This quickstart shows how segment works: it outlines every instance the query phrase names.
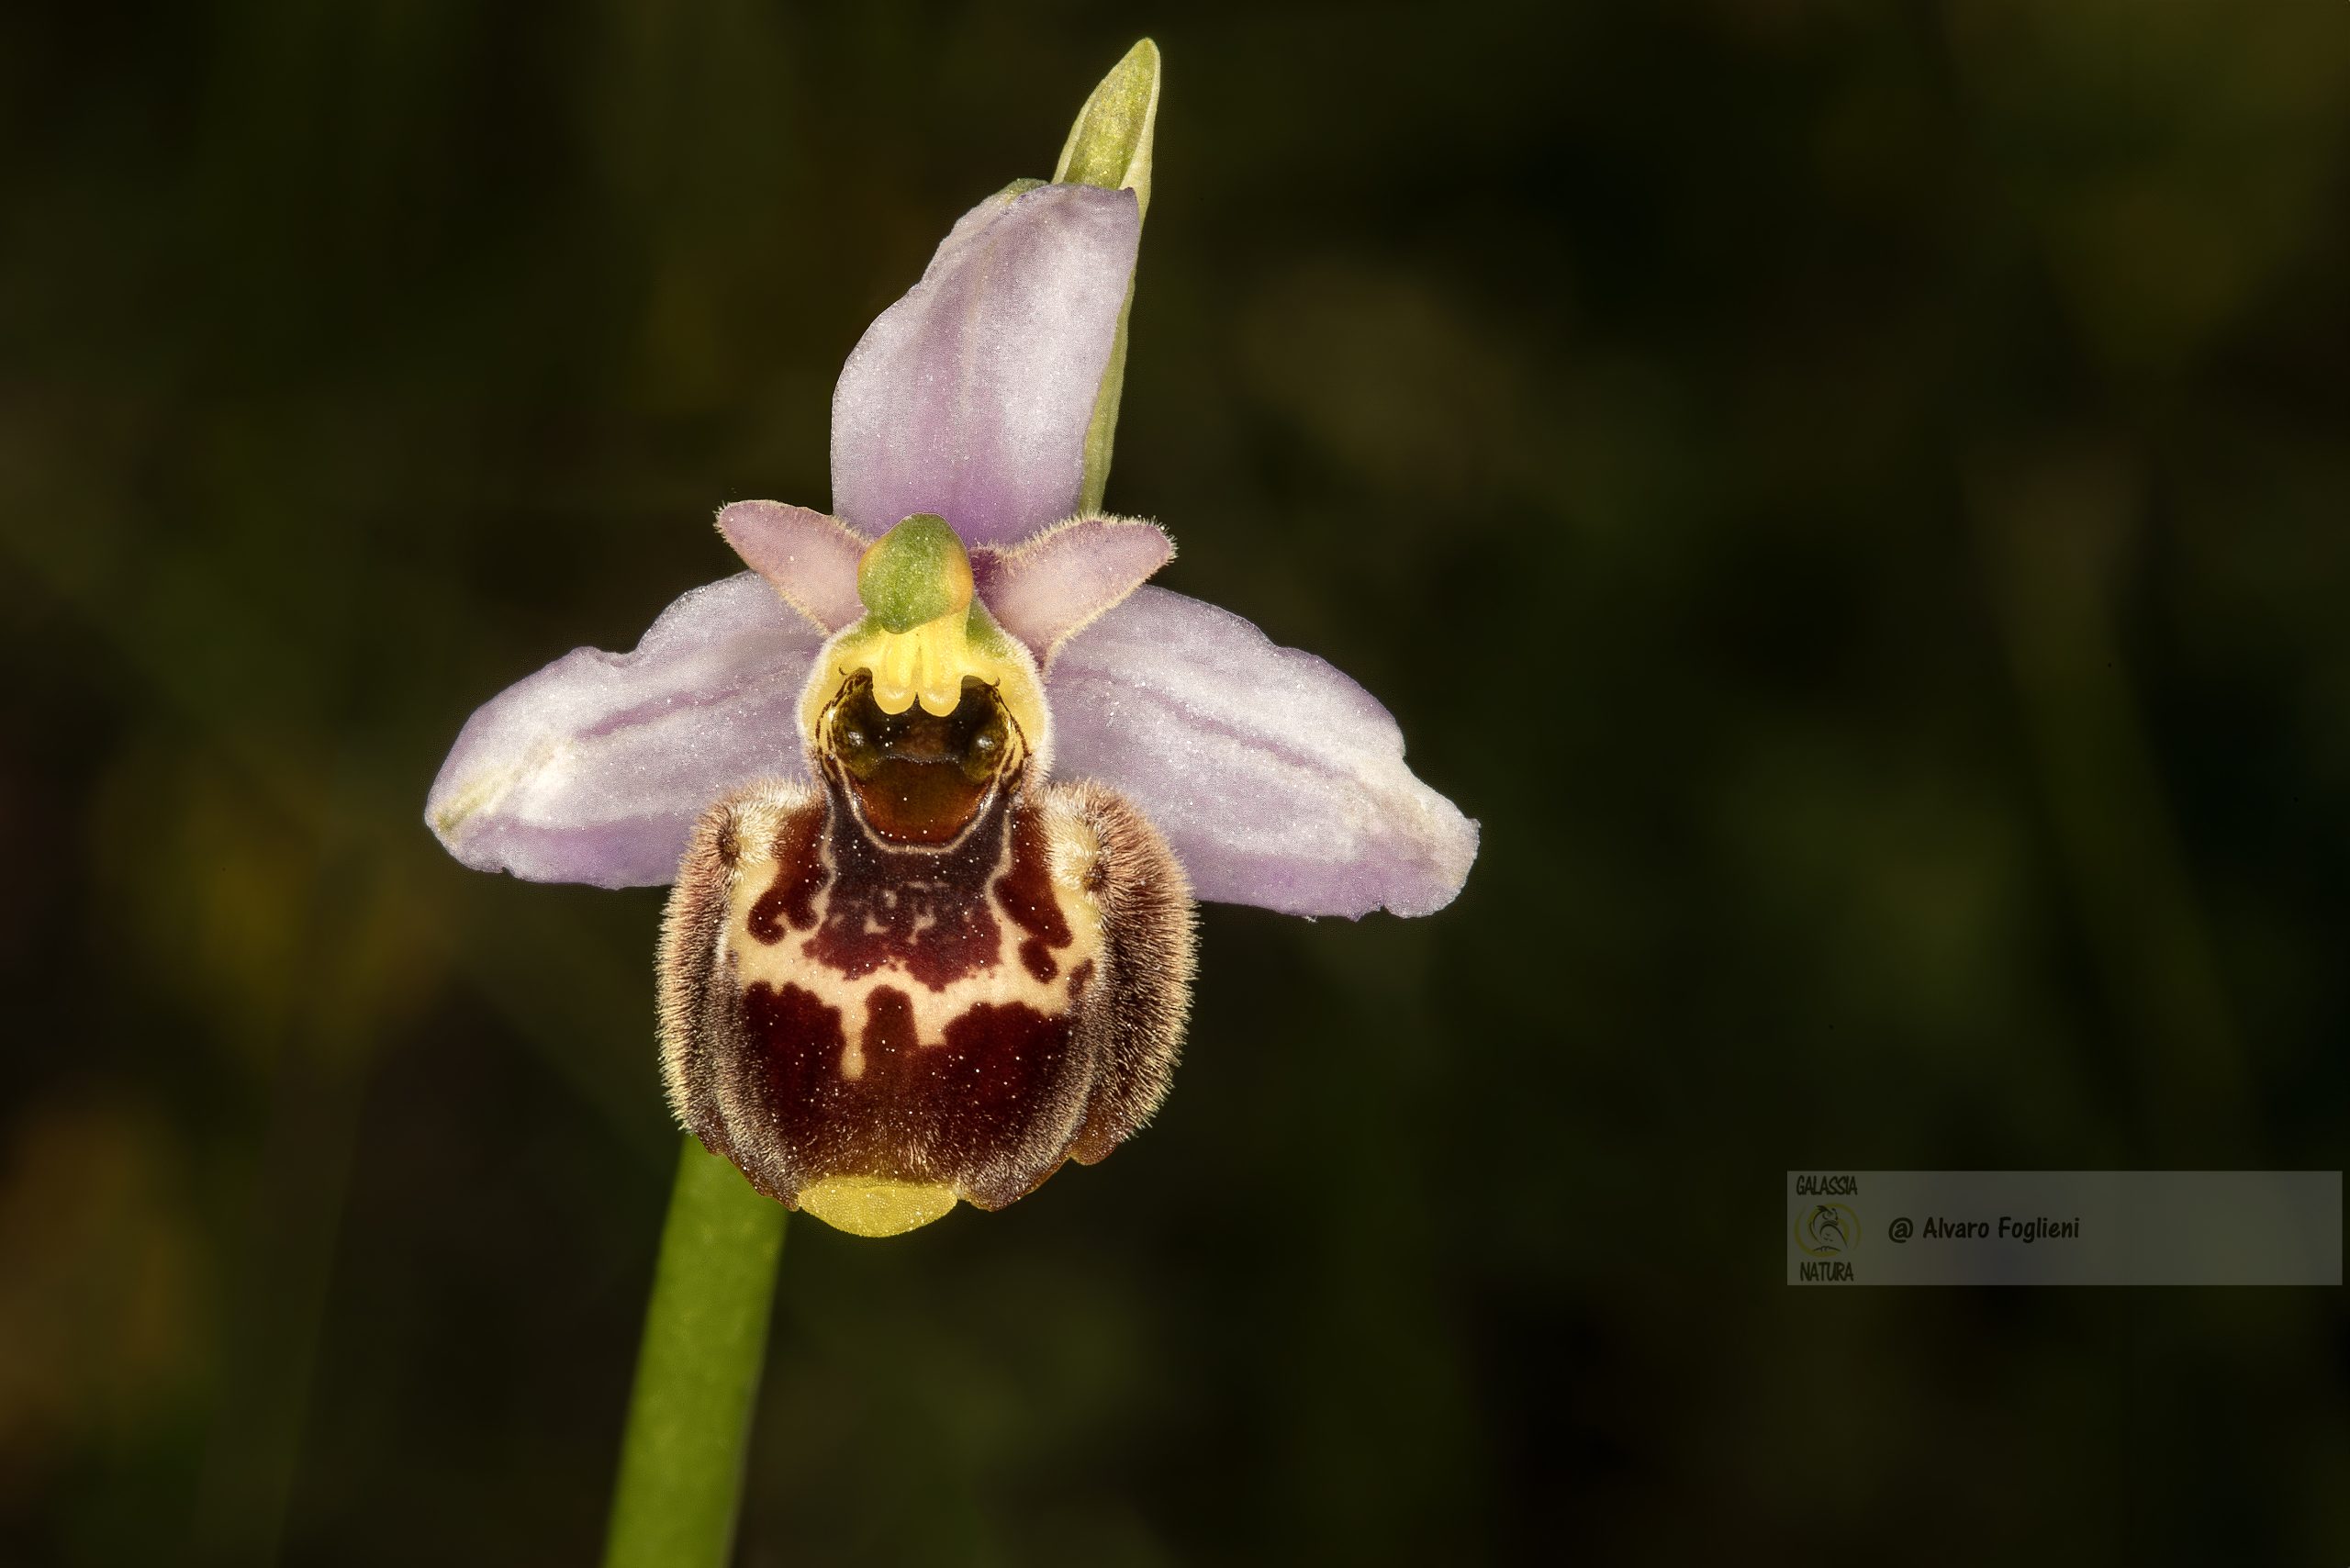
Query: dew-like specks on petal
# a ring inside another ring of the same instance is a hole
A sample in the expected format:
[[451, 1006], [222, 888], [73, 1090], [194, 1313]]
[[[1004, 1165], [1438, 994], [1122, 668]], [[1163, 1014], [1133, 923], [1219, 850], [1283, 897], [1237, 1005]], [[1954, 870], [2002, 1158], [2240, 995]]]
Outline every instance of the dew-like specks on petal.
[[1008, 551], [980, 551], [972, 559], [979, 594], [1003, 628], [1021, 640], [1042, 664], [1070, 636], [1123, 600], [1173, 557], [1174, 544], [1157, 525], [1137, 520], [1095, 517], [1072, 521], [1036, 536]]
[[1059, 777], [1096, 778], [1126, 794], [1169, 841], [1202, 900], [1246, 903], [1297, 914], [1357, 916], [1382, 907], [1403, 916], [1433, 913], [1458, 894], [1477, 851], [1477, 825], [1410, 771], [1395, 721], [1360, 687], [1317, 655], [1276, 645], [1245, 619], [1198, 600], [1147, 585], [1067, 642], [1048, 672], [1046, 689], [1055, 715]]
[[969, 545], [1007, 545], [1078, 512], [1087, 435], [1136, 256], [1141, 218], [1134, 192], [1058, 184], [990, 197], [958, 221], [913, 289], [877, 319], [852, 353], [834, 392], [832, 465], [834, 514], [870, 538], [919, 513], [942, 515]]
[[745, 500], [729, 504], [718, 514], [717, 529], [746, 564], [766, 578], [792, 607], [826, 634], [858, 621], [865, 611], [858, 594], [858, 564], [867, 543], [838, 520], [806, 508], [767, 500]]
[[796, 705], [821, 638], [759, 576], [747, 572], [689, 591], [669, 606], [628, 655], [578, 648], [509, 688], [472, 714], [440, 772], [428, 799], [426, 821], [456, 859], [476, 869], [506, 871], [528, 879], [616, 887], [666, 884], [673, 879], [695, 822], [711, 801], [755, 779], [806, 777]]

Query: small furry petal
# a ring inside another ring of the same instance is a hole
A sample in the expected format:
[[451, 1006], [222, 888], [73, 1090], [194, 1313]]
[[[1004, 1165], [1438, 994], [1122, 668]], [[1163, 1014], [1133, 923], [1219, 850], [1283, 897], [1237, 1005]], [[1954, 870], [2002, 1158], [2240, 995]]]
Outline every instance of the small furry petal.
[[973, 566], [980, 596], [1002, 626], [1026, 644], [1040, 663], [1046, 663], [1061, 644], [1126, 598], [1175, 555], [1172, 541], [1155, 524], [1136, 520], [1093, 516], [1063, 523], [1005, 551], [983, 550], [974, 554]]
[[865, 611], [858, 594], [858, 565], [867, 542], [834, 517], [808, 509], [764, 499], [733, 502], [718, 514], [717, 529], [746, 564], [768, 581], [789, 604], [825, 634], [858, 621]]

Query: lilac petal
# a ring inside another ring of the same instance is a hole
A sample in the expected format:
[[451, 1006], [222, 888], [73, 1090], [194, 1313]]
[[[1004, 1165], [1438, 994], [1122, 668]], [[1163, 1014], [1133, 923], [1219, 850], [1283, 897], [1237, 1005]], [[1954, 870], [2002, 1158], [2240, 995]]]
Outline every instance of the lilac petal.
[[1254, 904], [1291, 913], [1358, 916], [1382, 906], [1400, 915], [1427, 914], [1448, 904], [1460, 890], [1477, 851], [1477, 825], [1409, 771], [1396, 722], [1372, 697], [1322, 658], [1274, 644], [1248, 622], [1207, 603], [1147, 586], [1069, 641], [1048, 676], [1059, 776], [1093, 778], [1126, 794], [1167, 837], [1203, 900]]
[[1174, 556], [1173, 542], [1155, 524], [1134, 520], [1096, 517], [1074, 521], [1034, 537], [1012, 551], [977, 551], [972, 560], [978, 593], [1001, 625], [1025, 644], [1042, 665], [1070, 636], [1123, 600]]
[[1141, 218], [1134, 192], [1061, 184], [990, 197], [963, 218], [938, 249], [920, 284], [874, 321], [845, 364], [834, 399], [832, 461], [834, 512], [862, 533], [873, 537], [917, 512], [943, 515], [968, 544], [1008, 544], [1078, 512], [1086, 438], [1136, 260]]
[[827, 633], [862, 619], [864, 611], [857, 587], [857, 566], [867, 543], [834, 517], [804, 508], [763, 499], [728, 504], [718, 515], [717, 528], [744, 561], [768, 581], [790, 606]]
[[747, 572], [689, 591], [669, 606], [628, 655], [578, 648], [507, 689], [471, 716], [431, 790], [425, 819], [451, 853], [466, 866], [543, 881], [576, 881], [610, 888], [671, 882], [698, 814], [718, 797], [753, 779], [805, 777], [797, 714], [798, 700], [822, 636], [796, 617], [764, 579]]

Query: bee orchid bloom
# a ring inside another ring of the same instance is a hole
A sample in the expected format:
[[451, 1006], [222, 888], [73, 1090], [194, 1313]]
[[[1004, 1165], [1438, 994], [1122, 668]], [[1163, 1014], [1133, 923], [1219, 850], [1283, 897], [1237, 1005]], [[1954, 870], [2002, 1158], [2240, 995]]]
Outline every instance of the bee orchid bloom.
[[674, 886], [661, 936], [659, 1014], [665, 1082], [680, 1121], [769, 1196], [861, 1235], [910, 1230], [963, 1202], [999, 1209], [1071, 1160], [1095, 1162], [1148, 1119], [1166, 1093], [1189, 1009], [1194, 897], [1307, 915], [1428, 914], [1456, 896], [1476, 853], [1476, 825], [1410, 771], [1395, 721], [1346, 675], [1216, 607], [1145, 583], [1174, 553], [1158, 526], [1097, 511], [1121, 379], [1158, 86], [1157, 52], [1144, 44], [1095, 93], [1051, 184], [1024, 182], [984, 201], [955, 225], [918, 284], [875, 321], [846, 362], [833, 401], [831, 515], [767, 500], [727, 505], [717, 527], [751, 570], [685, 593], [626, 655], [577, 649], [493, 699], [468, 721], [431, 790], [426, 820], [460, 862], [536, 880]]

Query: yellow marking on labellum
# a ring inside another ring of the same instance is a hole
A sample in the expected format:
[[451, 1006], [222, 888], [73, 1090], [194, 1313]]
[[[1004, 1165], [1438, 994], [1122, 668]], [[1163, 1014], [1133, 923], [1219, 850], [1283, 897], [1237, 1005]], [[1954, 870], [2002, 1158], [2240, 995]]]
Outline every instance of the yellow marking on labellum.
[[975, 1005], [1024, 1002], [1047, 1016], [1059, 1016], [1075, 1003], [1070, 986], [1080, 967], [1100, 959], [1104, 945], [1103, 918], [1086, 880], [1099, 848], [1092, 831], [1068, 807], [1055, 801], [1045, 808], [1055, 893], [1073, 940], [1053, 951], [1054, 975], [1040, 981], [1018, 958], [1023, 932], [1005, 913], [994, 884], [1012, 866], [1014, 848], [1010, 834], [987, 879], [989, 906], [999, 925], [994, 960], [936, 989], [916, 979], [897, 958], [856, 979], [812, 958], [807, 950], [825, 926], [838, 872], [829, 845], [818, 850], [830, 876], [812, 898], [813, 925], [809, 931], [789, 930], [778, 943], [762, 943], [748, 933], [752, 909], [773, 882], [773, 831], [744, 835], [740, 861], [728, 892], [729, 910], [721, 935], [721, 960], [732, 954], [737, 988], [797, 986], [840, 1013], [846, 1042], [840, 1063], [844, 1078], [859, 1079], [866, 1064], [861, 1042], [868, 996], [886, 986], [906, 994], [919, 1047], [943, 1046], [947, 1025]]
[[838, 1229], [866, 1238], [900, 1235], [943, 1217], [959, 1201], [956, 1191], [946, 1183], [924, 1184], [875, 1177], [833, 1176], [810, 1184], [798, 1196], [798, 1207]]
[[1103, 918], [1092, 892], [1101, 855], [1100, 840], [1091, 826], [1074, 812], [1062, 808], [1050, 815], [1050, 869], [1065, 914], [1083, 914], [1084, 922], [1070, 920], [1071, 928], [1098, 938]]
[[[895, 836], [867, 837], [864, 812], [828, 756], [815, 785], [772, 779], [730, 795], [698, 823], [664, 923], [661, 1024], [664, 1079], [681, 1122], [740, 1166], [761, 1193], [856, 1235], [898, 1235], [939, 1218], [958, 1201], [994, 1210], [1020, 1198], [1066, 1159], [1093, 1164], [1147, 1120], [1164, 1093], [1182, 1030], [1192, 964], [1191, 910], [1183, 871], [1152, 828], [1125, 801], [1091, 781], [1025, 790], [1017, 775], [988, 810], [997, 831], [959, 849], [891, 849]], [[938, 901], [930, 941], [865, 925], [866, 914], [906, 908], [906, 900]], [[842, 1071], [851, 1038], [861, 1047], [861, 1082]]]

